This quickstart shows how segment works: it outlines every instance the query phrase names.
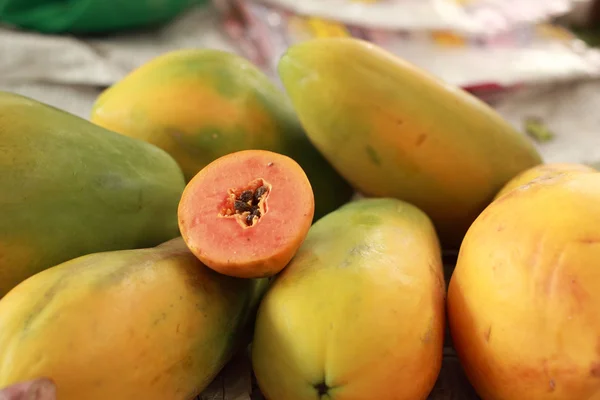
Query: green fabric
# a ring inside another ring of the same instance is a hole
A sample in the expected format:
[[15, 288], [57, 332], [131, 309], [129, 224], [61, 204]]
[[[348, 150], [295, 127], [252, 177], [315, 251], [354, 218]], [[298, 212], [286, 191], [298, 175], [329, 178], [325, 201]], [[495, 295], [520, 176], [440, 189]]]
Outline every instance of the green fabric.
[[205, 3], [209, 0], [0, 0], [0, 21], [25, 29], [48, 33], [108, 33], [116, 31], [138, 28], [142, 28], [166, 23], [191, 6]]

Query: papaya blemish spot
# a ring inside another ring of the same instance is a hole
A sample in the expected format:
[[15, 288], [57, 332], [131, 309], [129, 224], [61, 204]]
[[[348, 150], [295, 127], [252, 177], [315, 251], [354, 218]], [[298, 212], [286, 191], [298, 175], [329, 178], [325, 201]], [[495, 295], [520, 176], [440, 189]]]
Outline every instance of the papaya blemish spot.
[[273, 186], [262, 178], [258, 178], [249, 183], [244, 188], [230, 188], [227, 192], [222, 206], [218, 216], [226, 218], [235, 218], [242, 228], [250, 228], [256, 225], [260, 220], [268, 211], [267, 200]]
[[323, 397], [328, 395], [329, 393], [330, 388], [329, 387], [326, 383], [322, 382], [318, 383], [313, 386], [317, 392], [317, 393], [319, 397], [317, 398], [321, 399]]

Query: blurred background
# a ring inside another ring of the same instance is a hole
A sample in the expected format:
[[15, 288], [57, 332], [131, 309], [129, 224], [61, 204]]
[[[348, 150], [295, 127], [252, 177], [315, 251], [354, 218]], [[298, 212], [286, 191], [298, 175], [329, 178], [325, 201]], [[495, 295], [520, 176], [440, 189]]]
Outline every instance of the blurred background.
[[16, 92], [61, 108], [84, 118], [88, 117], [93, 102], [100, 92], [139, 66], [160, 54], [180, 48], [216, 48], [241, 54], [257, 64], [275, 80], [274, 65], [288, 45], [314, 37], [352, 36], [371, 41], [489, 102], [512, 123], [533, 138], [548, 162], [569, 161], [600, 165], [600, 48], [600, 1], [592, 0], [220, 0], [0, 0], [0, 90]]

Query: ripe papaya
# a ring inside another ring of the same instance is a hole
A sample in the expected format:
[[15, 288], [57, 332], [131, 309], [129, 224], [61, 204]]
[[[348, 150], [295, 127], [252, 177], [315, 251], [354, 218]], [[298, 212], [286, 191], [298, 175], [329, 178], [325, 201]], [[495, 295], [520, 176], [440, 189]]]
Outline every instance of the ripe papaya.
[[21, 283], [0, 301], [0, 387], [41, 377], [49, 378], [56, 384], [58, 400], [108, 400], [154, 399], [190, 400], [206, 388], [238, 348], [248, 340], [255, 310], [268, 284], [267, 279], [253, 280], [238, 279], [216, 273], [202, 264], [189, 250], [180, 237], [153, 248], [113, 251], [86, 255], [43, 271]]
[[315, 220], [350, 200], [354, 191], [309, 141], [285, 93], [251, 62], [238, 55], [216, 49], [193, 49], [169, 52], [149, 61], [103, 92], [93, 106], [91, 121], [108, 129], [155, 144], [168, 152], [179, 162], [187, 181], [191, 180], [203, 167], [220, 157], [233, 152], [251, 149], [268, 150], [286, 155], [297, 161], [305, 171], [312, 185], [316, 201]]
[[450, 281], [448, 296], [448, 317], [454, 346], [469, 379], [483, 400], [535, 399], [540, 400], [600, 400], [600, 267], [600, 173], [577, 173], [538, 181], [511, 191], [491, 203], [472, 225], [464, 238], [455, 270]]
[[413, 203], [428, 214], [436, 227], [443, 246], [448, 249], [457, 249], [468, 227], [506, 182], [522, 171], [540, 163], [541, 158], [533, 144], [488, 106], [466, 92], [445, 83], [377, 46], [352, 38], [324, 38], [310, 40], [291, 46], [279, 61], [278, 71], [295, 109], [311, 141], [329, 161], [359, 192], [371, 197], [394, 197]]
[[496, 199], [518, 187], [529, 184], [538, 180], [552, 179], [557, 177], [574, 173], [583, 173], [598, 172], [593, 167], [577, 163], [548, 163], [535, 166], [520, 173], [507, 183], [498, 193], [495, 198]]
[[287, 267], [274, 279], [258, 310], [252, 347], [252, 362], [258, 385], [268, 400], [351, 400], [393, 399], [402, 400], [425, 399], [433, 387], [441, 368], [445, 322], [444, 309], [445, 288], [439, 242], [432, 224], [428, 217], [416, 207], [396, 199], [361, 199], [347, 204], [313, 224], [303, 245]]
[[170, 155], [153, 145], [106, 130], [76, 116], [26, 97], [0, 91], [0, 298], [21, 281], [44, 269], [79, 256], [96, 252], [153, 246], [178, 236], [177, 208], [185, 183], [181, 169]]
[[256, 278], [272, 276], [280, 272], [290, 261], [304, 240], [311, 225], [314, 211], [314, 197], [308, 178], [302, 169], [293, 159], [280, 154], [263, 150], [246, 150], [228, 154], [212, 162], [198, 173], [188, 184], [182, 196], [178, 209], [180, 231], [188, 247], [206, 266], [226, 275], [242, 278]]

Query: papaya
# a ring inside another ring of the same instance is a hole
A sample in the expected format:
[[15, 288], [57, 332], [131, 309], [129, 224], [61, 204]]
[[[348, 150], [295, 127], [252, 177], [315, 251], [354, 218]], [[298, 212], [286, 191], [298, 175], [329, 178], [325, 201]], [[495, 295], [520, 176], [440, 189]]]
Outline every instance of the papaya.
[[175, 160], [166, 152], [151, 144], [106, 130], [78, 117], [30, 98], [7, 92], [0, 92], [0, 201], [0, 298], [18, 283], [40, 271], [76, 257], [96, 252], [154, 246], [179, 235], [177, 212], [178, 203], [185, 186], [183, 174]]
[[577, 173], [583, 173], [598, 172], [593, 167], [578, 163], [568, 163], [547, 163], [538, 165], [524, 171], [519, 174], [507, 183], [498, 193], [495, 198], [496, 199], [518, 187], [529, 184], [538, 180], [550, 179], [568, 174]]
[[95, 253], [77, 258], [40, 272], [21, 283], [0, 301], [0, 387], [43, 377], [55, 382], [57, 398], [61, 400], [129, 400], [133, 399], [190, 400], [204, 390], [241, 345], [246, 343], [256, 308], [268, 284], [268, 279], [246, 280], [221, 275], [204, 266], [189, 250], [181, 238], [175, 238], [156, 247]]
[[350, 200], [354, 192], [351, 187], [315, 148], [306, 135], [285, 93], [250, 61], [236, 54], [214, 49], [184, 49], [166, 53], [149, 61], [100, 94], [91, 111], [91, 121], [108, 129], [155, 144], [173, 156], [182, 168], [187, 181], [191, 180], [203, 167], [220, 157], [233, 152], [252, 149], [268, 150], [289, 156], [299, 163], [305, 171], [312, 185], [316, 201], [315, 220]]
[[445, 288], [439, 242], [430, 219], [414, 205], [395, 199], [380, 198], [356, 200], [327, 215], [312, 225], [305, 241], [292, 261], [273, 281], [262, 301], [257, 314], [252, 352], [252, 362], [258, 386], [267, 400], [358, 400], [389, 399], [404, 400], [425, 399], [433, 387], [441, 368], [445, 322]]
[[270, 277], [280, 272], [290, 261], [304, 240], [312, 223], [314, 211], [314, 197], [310, 183], [302, 168], [290, 157], [264, 150], [245, 150], [222, 156], [205, 167], [187, 184], [180, 201], [178, 211], [180, 231], [189, 249], [207, 266], [220, 273], [239, 278], [251, 278]]
[[537, 181], [509, 192], [491, 203], [469, 229], [462, 244], [455, 270], [450, 280], [448, 295], [448, 319], [454, 346], [469, 379], [483, 400], [533, 399], [538, 400], [600, 400], [600, 267], [600, 173], [576, 173]]
[[368, 197], [392, 197], [410, 202], [428, 214], [432, 220], [445, 250], [457, 249], [469, 226], [505, 183], [524, 170], [541, 163], [541, 156], [528, 138], [516, 130], [490, 107], [466, 92], [450, 85], [379, 47], [364, 41], [352, 38], [323, 38], [310, 40], [291, 46], [279, 61], [278, 72], [299, 118], [313, 144], [356, 190]]

